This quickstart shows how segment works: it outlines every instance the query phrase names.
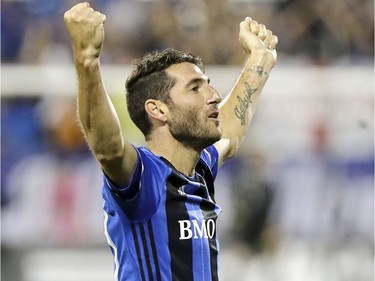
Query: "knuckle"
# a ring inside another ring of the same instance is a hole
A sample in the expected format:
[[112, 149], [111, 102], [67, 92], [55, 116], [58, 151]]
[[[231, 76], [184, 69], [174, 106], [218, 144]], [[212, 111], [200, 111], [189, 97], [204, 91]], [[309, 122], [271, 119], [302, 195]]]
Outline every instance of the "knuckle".
[[242, 21], [239, 26], [240, 26], [241, 29], [245, 27], [247, 25], [246, 21]]

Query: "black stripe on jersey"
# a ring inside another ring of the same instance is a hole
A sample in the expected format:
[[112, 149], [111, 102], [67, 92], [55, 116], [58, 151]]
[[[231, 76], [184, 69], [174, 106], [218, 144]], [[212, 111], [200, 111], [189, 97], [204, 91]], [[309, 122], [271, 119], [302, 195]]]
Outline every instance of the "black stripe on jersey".
[[[217, 235], [217, 232], [215, 228], [215, 233], [212, 238], [207, 238], [209, 239], [210, 249], [210, 253], [211, 275], [211, 280], [214, 281], [218, 281], [218, 274], [217, 276], [218, 268], [217, 260], [218, 256], [218, 247], [216, 239]], [[206, 200], [202, 200], [200, 207], [202, 211], [203, 215], [206, 220], [214, 218], [218, 217], [217, 216], [214, 210], [214, 206], [211, 201]], [[216, 223], [216, 218], [215, 220], [215, 225]]]
[[[138, 264], [139, 262], [142, 280], [146, 280], [145, 276], [148, 275], [148, 280], [153, 281], [154, 279], [154, 275], [152, 269], [153, 264], [155, 269], [156, 275], [156, 281], [161, 281], [161, 276], [159, 264], [155, 242], [152, 225], [150, 220], [145, 224], [133, 224], [131, 225], [133, 237], [136, 249]], [[151, 247], [151, 252], [154, 264], [152, 262], [151, 257], [147, 241], [149, 239]], [[147, 272], [145, 272], [143, 265], [143, 260], [146, 262]], [[139, 228], [140, 238], [137, 234], [137, 228]], [[146, 229], [149, 235], [148, 237], [145, 229]], [[143, 250], [142, 252], [141, 247]]]
[[139, 267], [140, 265], [140, 270], [142, 281], [146, 281], [146, 280], [143, 267], [143, 263], [142, 258], [138, 241], [137, 236], [137, 232], [134, 224], [131, 224], [131, 228], [134, 241], [135, 244], [138, 261]]
[[209, 194], [212, 200], [215, 202], [215, 196], [214, 181], [213, 176], [211, 171], [207, 165], [203, 160], [199, 160], [199, 161], [196, 166], [195, 171], [196, 169], [197, 174], [202, 175], [200, 176], [204, 178], [204, 182], [201, 183], [204, 184], [205, 184], [209, 192]]
[[[217, 235], [216, 230], [215, 228], [215, 233], [212, 238], [207, 238], [209, 239], [210, 249], [210, 254], [211, 276], [211, 280], [214, 281], [218, 281], [218, 274], [217, 276], [218, 268], [217, 260], [218, 254], [218, 247], [216, 239]], [[203, 199], [200, 204], [200, 208], [202, 211], [203, 217], [204, 217], [206, 221], [210, 219], [215, 219], [215, 225], [216, 223], [216, 219], [217, 215], [215, 212], [215, 205], [210, 201]], [[202, 176], [198, 176], [198, 179], [201, 183], [203, 189], [205, 184], [206, 186], [210, 185], [213, 187], [212, 175], [211, 177], [206, 177], [204, 180]], [[214, 196], [213, 192], [210, 196]]]
[[177, 172], [173, 171], [167, 180], [166, 187], [167, 185], [166, 206], [166, 213], [168, 229], [169, 243], [169, 248], [171, 259], [171, 268], [172, 280], [186, 281], [190, 281], [194, 280], [193, 273], [193, 251], [191, 239], [181, 240], [179, 238], [180, 228], [178, 220], [189, 220], [189, 215], [184, 203], [186, 200], [186, 195], [179, 194], [178, 189], [188, 182], [180, 177]]
[[140, 224], [140, 230], [142, 242], [144, 255], [145, 260], [147, 268], [148, 276], [149, 276], [149, 280], [153, 280], [153, 276], [152, 272], [151, 263], [150, 257], [147, 244], [145, 232], [143, 224]]
[[150, 237], [151, 246], [152, 250], [154, 263], [155, 267], [156, 275], [156, 279], [157, 281], [161, 281], [161, 277], [159, 264], [157, 252], [155, 242], [153, 230], [152, 224], [150, 219], [147, 224], [148, 230]]

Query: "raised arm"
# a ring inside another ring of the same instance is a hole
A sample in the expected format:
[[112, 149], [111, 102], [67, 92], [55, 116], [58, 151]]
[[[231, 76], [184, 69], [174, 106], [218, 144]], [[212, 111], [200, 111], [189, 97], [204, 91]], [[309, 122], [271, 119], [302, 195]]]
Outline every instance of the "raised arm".
[[269, 75], [271, 70], [275, 64], [277, 55], [276, 53], [277, 37], [273, 35], [271, 31], [266, 29], [264, 25], [260, 24], [248, 17], [240, 25], [239, 39], [243, 48], [248, 56], [243, 69], [233, 88], [229, 94], [220, 104], [220, 110], [221, 128], [223, 132], [223, 137], [215, 145], [219, 153], [219, 166], [227, 159], [232, 157], [236, 152], [245, 135], [253, 116], [258, 98]]
[[71, 37], [73, 49], [74, 60], [78, 78], [78, 112], [79, 120], [84, 132], [88, 145], [104, 171], [111, 179], [115, 183], [120, 186], [126, 186], [128, 183], [135, 165], [137, 157], [136, 152], [131, 144], [124, 140], [119, 120], [112, 103], [107, 93], [101, 76], [100, 65], [100, 54], [104, 38], [104, 29], [105, 15], [93, 10], [87, 2], [76, 5], [64, 14], [64, 20]]

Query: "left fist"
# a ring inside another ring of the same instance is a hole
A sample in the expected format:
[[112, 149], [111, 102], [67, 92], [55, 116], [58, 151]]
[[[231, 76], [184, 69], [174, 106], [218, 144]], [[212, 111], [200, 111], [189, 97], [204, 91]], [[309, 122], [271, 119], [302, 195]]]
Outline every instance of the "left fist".
[[240, 23], [239, 41], [240, 41], [243, 48], [248, 55], [254, 53], [261, 52], [265, 54], [269, 54], [272, 59], [276, 62], [277, 53], [276, 52], [276, 48], [278, 41], [277, 36], [273, 35], [272, 31], [268, 29], [262, 24], [257, 24], [259, 23], [248, 16], [245, 20]]

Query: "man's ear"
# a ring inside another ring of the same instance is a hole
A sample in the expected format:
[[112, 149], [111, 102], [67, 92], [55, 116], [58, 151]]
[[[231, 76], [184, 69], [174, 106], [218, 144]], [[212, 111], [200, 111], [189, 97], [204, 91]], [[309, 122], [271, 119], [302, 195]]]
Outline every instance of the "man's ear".
[[167, 108], [164, 103], [158, 100], [151, 99], [147, 99], [145, 103], [145, 109], [150, 118], [160, 120], [158, 121], [166, 122], [167, 120], [167, 118], [166, 114]]

